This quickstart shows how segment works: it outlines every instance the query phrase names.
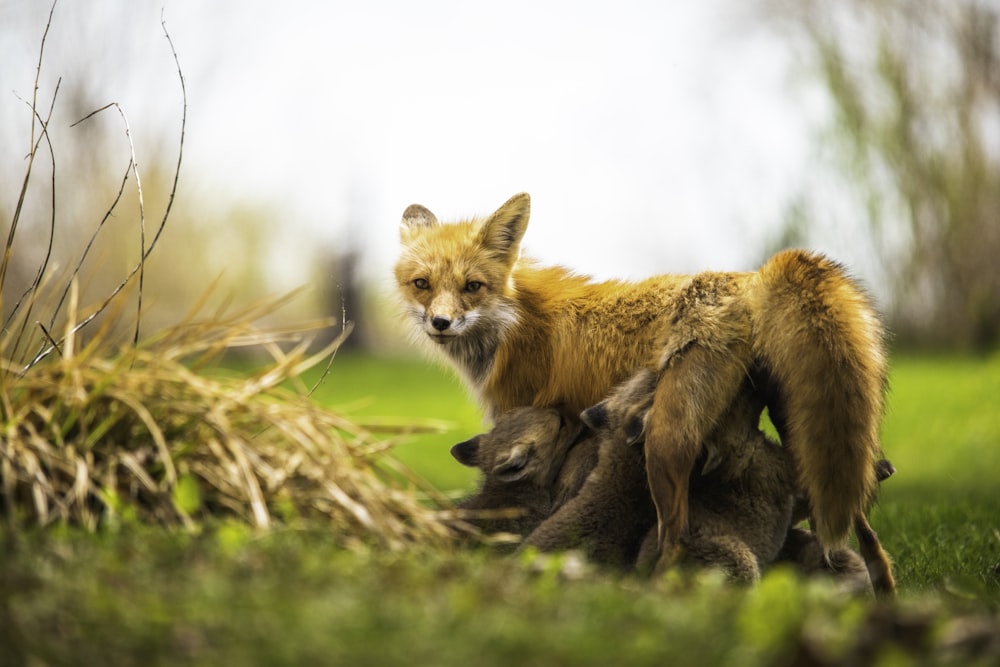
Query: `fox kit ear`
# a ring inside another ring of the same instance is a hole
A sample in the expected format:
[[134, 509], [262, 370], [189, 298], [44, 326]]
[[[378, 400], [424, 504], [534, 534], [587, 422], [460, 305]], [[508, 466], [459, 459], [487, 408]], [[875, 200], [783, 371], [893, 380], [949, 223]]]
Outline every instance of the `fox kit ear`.
[[609, 417], [606, 400], [601, 402], [584, 410], [580, 414], [580, 418], [586, 426], [592, 430], [596, 430], [608, 426], [609, 422]]
[[468, 440], [457, 444], [452, 447], [450, 451], [453, 457], [460, 463], [469, 467], [476, 467], [478, 459], [479, 441], [480, 436], [476, 436]]
[[646, 424], [646, 415], [635, 415], [628, 420], [625, 426], [625, 432], [627, 443], [632, 445], [642, 440], [645, 432]]
[[530, 214], [530, 196], [526, 193], [519, 193], [508, 200], [483, 223], [479, 233], [479, 237], [484, 246], [512, 260], [517, 257], [521, 240], [525, 232]]
[[435, 226], [439, 224], [435, 215], [425, 207], [419, 204], [412, 204], [404, 211], [401, 222], [401, 234], [405, 236], [409, 231], [421, 228]]
[[508, 456], [503, 460], [498, 462], [491, 472], [501, 481], [506, 482], [518, 481], [527, 475], [527, 464], [531, 455], [525, 446], [515, 446], [511, 450]]

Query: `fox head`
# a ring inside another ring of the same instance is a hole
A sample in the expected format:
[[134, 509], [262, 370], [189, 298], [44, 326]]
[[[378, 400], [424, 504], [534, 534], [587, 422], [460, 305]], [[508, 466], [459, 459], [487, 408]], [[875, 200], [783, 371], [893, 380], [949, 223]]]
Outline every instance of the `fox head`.
[[453, 457], [463, 465], [479, 468], [486, 477], [502, 483], [527, 482], [541, 488], [550, 489], [567, 453], [581, 434], [582, 425], [574, 420], [568, 420], [556, 409], [547, 408], [519, 407], [502, 414], [491, 431], [455, 445], [451, 450]]
[[[529, 220], [530, 200], [528, 193], [514, 195], [488, 218], [443, 224], [425, 207], [414, 203], [404, 211], [401, 224], [401, 254], [394, 269], [400, 294], [418, 335], [450, 348], [462, 338], [482, 340], [482, 336], [496, 336], [517, 320], [510, 300], [513, 290], [511, 275], [520, 253], [520, 243]], [[448, 350], [462, 356], [457, 350]]]

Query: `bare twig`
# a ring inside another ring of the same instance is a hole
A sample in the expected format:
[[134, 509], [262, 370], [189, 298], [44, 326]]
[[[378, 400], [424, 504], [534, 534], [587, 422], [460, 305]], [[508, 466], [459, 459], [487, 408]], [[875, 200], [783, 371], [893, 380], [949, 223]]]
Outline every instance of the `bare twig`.
[[[70, 126], [74, 127], [86, 121], [100, 113], [112, 107], [117, 110], [123, 121], [125, 128], [125, 134], [129, 144], [130, 157], [129, 168], [126, 172], [126, 178], [129, 170], [135, 175], [139, 212], [140, 238], [140, 257], [137, 264], [139, 285], [138, 289], [136, 321], [133, 344], [138, 342], [141, 317], [142, 301], [146, 254], [145, 249], [145, 241], [146, 223], [144, 198], [135, 147], [129, 122], [124, 110], [118, 102], [112, 102], [95, 110]], [[126, 283], [136, 274], [134, 269], [125, 281]], [[103, 225], [105, 217], [99, 227]], [[117, 198], [113, 204], [117, 204]]]
[[[138, 342], [140, 328], [141, 308], [141, 275], [144, 270], [144, 264], [156, 246], [168, 220], [176, 194], [182, 161], [186, 129], [187, 106], [186, 85], [177, 53], [166, 27], [166, 23], [161, 14], [161, 25], [171, 50], [177, 70], [182, 92], [182, 116], [177, 160], [172, 184], [164, 214], [154, 235], [148, 246], [143, 242], [144, 247], [138, 262], [122, 281], [101, 303], [92, 313], [78, 323], [71, 333], [75, 333], [89, 324], [107, 309], [107, 308], [132, 280], [136, 275], [140, 273], [139, 308], [133, 340], [134, 344]], [[22, 373], [26, 372], [54, 351], [54, 347], [50, 345], [43, 349], [22, 369]], [[86, 116], [82, 121], [112, 105], [107, 105]], [[134, 172], [134, 159], [130, 169]]]
[[[41, 140], [41, 136], [36, 142], [36, 122], [40, 120], [36, 111], [40, 76], [45, 46], [49, 30], [51, 26], [56, 5], [59, 0], [54, 0], [47, 20], [41, 41], [31, 104], [32, 116], [30, 151], [28, 155], [28, 163], [22, 185], [5, 246], [2, 262], [0, 262], [0, 290], [3, 287], [12, 251], [13, 244], [30, 179], [34, 159]], [[47, 135], [46, 127], [48, 123], [43, 123], [43, 135]], [[53, 106], [55, 101], [56, 93], [53, 93]], [[56, 92], [59, 88], [57, 83]]]
[[[20, 344], [32, 311], [38, 296], [38, 291], [42, 282], [51, 259], [55, 235], [56, 207], [56, 163], [54, 151], [48, 129], [54, 109], [60, 82], [60, 78], [55, 89], [48, 113], [45, 119], [41, 119], [35, 107], [31, 109], [34, 116], [41, 125], [41, 132], [39, 136], [39, 143], [44, 139], [48, 148], [50, 158], [51, 170], [50, 196], [51, 200], [50, 213], [49, 235], [45, 257], [41, 261], [34, 280], [18, 300], [11, 311], [10, 318], [14, 317], [19, 312], [24, 299], [28, 297], [28, 306], [21, 319], [21, 323], [11, 348], [11, 354], [16, 356], [16, 351]], [[3, 327], [6, 328], [11, 319]], [[33, 149], [37, 151], [38, 145]]]
[[44, 336], [55, 349], [58, 354], [62, 355], [62, 352], [58, 343], [54, 339], [45, 325], [39, 322], [37, 324], [43, 333]]
[[185, 81], [176, 50], [166, 27], [166, 23], [161, 9], [161, 25], [165, 36], [170, 46], [171, 52], [176, 66], [181, 88], [183, 104], [177, 162], [175, 169], [173, 182], [169, 195], [163, 218], [147, 252], [151, 252], [162, 232], [171, 211], [177, 190], [182, 160], [186, 129], [187, 101]]
[[70, 275], [53, 311], [48, 326], [51, 330], [54, 326], [57, 318], [63, 307], [72, 282], [77, 279], [97, 237], [113, 214], [124, 193], [129, 174], [132, 170], [132, 161], [127, 166], [118, 191], [113, 201], [104, 214], [85, 247], [76, 266]]
[[354, 323], [346, 319], [346, 303], [342, 297], [341, 302], [341, 332], [337, 338], [336, 346], [332, 350], [322, 373], [308, 392], [306, 396], [311, 396], [326, 380], [331, 370], [337, 351], [353, 330]]

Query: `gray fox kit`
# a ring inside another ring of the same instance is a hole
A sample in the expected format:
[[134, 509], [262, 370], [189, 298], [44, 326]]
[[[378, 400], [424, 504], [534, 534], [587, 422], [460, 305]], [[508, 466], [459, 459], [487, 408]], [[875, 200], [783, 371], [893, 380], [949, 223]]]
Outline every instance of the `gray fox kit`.
[[[451, 452], [455, 459], [464, 465], [479, 468], [484, 476], [478, 493], [457, 504], [458, 508], [471, 511], [470, 522], [486, 532], [508, 532], [523, 536], [529, 533], [555, 510], [578, 492], [586, 476], [597, 463], [596, 440], [582, 437], [582, 425], [568, 420], [556, 410], [539, 408], [514, 408], [489, 431], [453, 446]], [[476, 510], [504, 510], [513, 510], [510, 516], [498, 518], [476, 518]]]
[[[526, 510], [524, 522], [507, 529], [527, 536], [524, 543], [548, 551], [580, 547], [594, 562], [625, 568], [650, 569], [656, 559], [656, 515], [646, 480], [641, 440], [656, 381], [654, 372], [642, 371], [615, 389], [607, 399], [581, 413], [593, 434], [580, 439], [577, 428], [568, 426], [554, 411], [520, 408], [501, 416], [494, 430], [452, 448], [459, 462], [478, 467], [484, 472], [483, 490], [462, 506], [484, 508], [519, 506]], [[854, 588], [868, 588], [868, 576], [861, 558], [848, 549], [834, 549], [829, 567], [817, 540], [811, 532], [790, 528], [796, 480], [787, 453], [756, 429], [746, 429], [747, 411], [760, 410], [750, 392], [743, 392], [747, 399], [734, 405], [733, 411], [706, 444], [705, 466], [693, 475], [691, 490], [691, 534], [683, 540], [690, 560], [721, 568], [735, 579], [756, 580], [762, 567], [777, 559], [794, 563], [804, 572], [832, 571]], [[517, 459], [518, 480], [502, 481], [512, 459]], [[553, 457], [548, 463], [568, 462], [563, 468], [530, 459]], [[577, 455], [569, 461], [565, 456], [569, 442]]]
[[[690, 529], [681, 539], [688, 560], [721, 568], [734, 580], [755, 581], [760, 577], [761, 568], [776, 559], [791, 523], [795, 488], [793, 465], [786, 451], [751, 426], [754, 410], [758, 416], [762, 407], [750, 392], [743, 390], [707, 440], [704, 449], [720, 453], [692, 475], [688, 497]], [[610, 512], [629, 498], [627, 509], [652, 502], [644, 473], [643, 447], [635, 445], [643, 435], [646, 416], [656, 388], [657, 374], [646, 368], [614, 389], [604, 401], [582, 413], [583, 420], [594, 428], [600, 446], [597, 466], [574, 498], [567, 502], [527, 537], [525, 543], [545, 551], [566, 549], [590, 542], [600, 545], [609, 526], [621, 524], [630, 519], [644, 524], [640, 535], [648, 534], [656, 513], [641, 512], [629, 518], [626, 512]], [[647, 560], [648, 544], [640, 561]], [[639, 562], [640, 568], [651, 564]]]

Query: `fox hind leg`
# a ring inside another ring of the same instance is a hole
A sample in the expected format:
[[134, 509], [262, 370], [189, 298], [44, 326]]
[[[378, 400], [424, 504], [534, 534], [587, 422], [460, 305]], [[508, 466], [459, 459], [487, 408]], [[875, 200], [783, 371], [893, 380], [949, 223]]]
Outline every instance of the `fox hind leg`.
[[760, 566], [757, 558], [747, 544], [734, 537], [726, 535], [717, 535], [713, 536], [694, 536], [688, 541], [686, 557], [699, 564], [720, 569], [734, 582], [755, 583], [761, 578]]
[[726, 346], [717, 348], [693, 343], [668, 359], [656, 388], [652, 407], [647, 418], [645, 448], [647, 476], [650, 490], [657, 512], [657, 542], [660, 555], [656, 571], [661, 572], [677, 562], [682, 556], [681, 539], [687, 532], [689, 480], [702, 446], [744, 384], [746, 372], [745, 356], [740, 349]]
[[878, 537], [863, 514], [858, 514], [854, 521], [854, 531], [858, 540], [859, 548], [869, 573], [873, 589], [877, 595], [890, 597], [895, 595], [896, 585], [892, 570], [891, 559], [884, 550]]

